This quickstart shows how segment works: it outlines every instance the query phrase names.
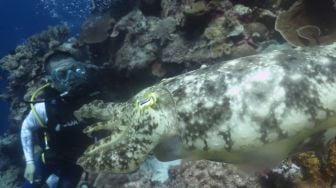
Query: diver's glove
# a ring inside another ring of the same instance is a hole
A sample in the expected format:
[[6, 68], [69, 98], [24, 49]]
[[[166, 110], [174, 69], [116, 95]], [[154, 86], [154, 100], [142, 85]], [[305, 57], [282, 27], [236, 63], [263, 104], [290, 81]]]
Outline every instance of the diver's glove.
[[30, 162], [32, 163], [27, 163], [26, 166], [24, 174], [24, 177], [32, 184], [34, 179], [35, 169], [36, 169], [35, 166], [34, 162]]

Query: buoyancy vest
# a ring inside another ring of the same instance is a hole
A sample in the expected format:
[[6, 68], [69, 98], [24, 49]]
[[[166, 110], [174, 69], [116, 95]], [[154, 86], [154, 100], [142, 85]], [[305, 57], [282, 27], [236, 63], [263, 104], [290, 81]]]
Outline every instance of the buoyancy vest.
[[80, 106], [89, 101], [89, 99], [86, 100], [73, 98], [65, 98], [59, 97], [55, 92], [49, 91], [46, 94], [50, 100], [45, 101], [46, 110], [46, 114], [48, 118], [45, 129], [47, 133], [48, 137], [48, 143], [50, 150], [54, 155], [49, 156], [48, 160], [56, 160], [52, 162], [68, 162], [75, 163], [76, 161], [89, 145], [93, 143], [93, 139], [89, 137], [83, 133], [83, 129], [87, 126], [86, 124], [77, 120], [73, 113], [76, 110], [80, 108]]

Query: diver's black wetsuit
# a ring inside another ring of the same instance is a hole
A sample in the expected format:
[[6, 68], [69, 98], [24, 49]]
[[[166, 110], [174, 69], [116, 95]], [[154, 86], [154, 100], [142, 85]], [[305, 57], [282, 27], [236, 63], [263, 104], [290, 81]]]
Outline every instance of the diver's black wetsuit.
[[86, 125], [79, 121], [73, 116], [73, 112], [79, 108], [83, 104], [87, 103], [90, 99], [81, 99], [72, 97], [65, 98], [57, 97], [57, 93], [50, 89], [47, 93], [48, 99], [52, 95], [51, 100], [46, 100], [45, 107], [47, 119], [46, 128], [39, 128], [37, 132], [38, 132], [41, 138], [40, 143], [42, 148], [45, 148], [43, 134], [45, 129], [49, 138], [48, 140], [50, 149], [44, 151], [45, 162], [42, 161], [41, 156], [35, 161], [36, 170], [35, 173], [35, 179], [41, 180], [32, 185], [28, 181], [24, 183], [23, 188], [31, 187], [42, 187], [46, 180], [52, 173], [59, 177], [58, 187], [65, 188], [74, 188], [80, 179], [83, 169], [75, 163], [76, 161], [84, 151], [88, 145], [92, 144], [94, 141], [82, 132]]

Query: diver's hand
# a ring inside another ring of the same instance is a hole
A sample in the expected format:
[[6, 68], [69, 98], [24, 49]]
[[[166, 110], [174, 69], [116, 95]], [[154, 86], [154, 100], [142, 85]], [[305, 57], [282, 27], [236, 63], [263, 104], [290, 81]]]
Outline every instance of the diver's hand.
[[35, 169], [35, 164], [33, 163], [27, 163], [26, 166], [24, 174], [24, 177], [32, 184], [34, 179]]

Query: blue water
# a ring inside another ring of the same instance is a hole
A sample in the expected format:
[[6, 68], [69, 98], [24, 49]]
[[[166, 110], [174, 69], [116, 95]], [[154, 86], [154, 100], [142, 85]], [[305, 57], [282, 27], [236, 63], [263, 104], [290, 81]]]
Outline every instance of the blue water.
[[[90, 0], [0, 0], [0, 59], [14, 49], [19, 44], [23, 43], [28, 37], [45, 29], [50, 25], [65, 24], [69, 26], [71, 30], [71, 34], [73, 35], [78, 32], [81, 24], [90, 12]], [[8, 105], [2, 101], [0, 103], [0, 135], [5, 130], [8, 125], [7, 118], [8, 120], [9, 109]], [[6, 84], [5, 80], [0, 80], [0, 90], [4, 89]], [[3, 71], [0, 71], [1, 77], [4, 77]]]

